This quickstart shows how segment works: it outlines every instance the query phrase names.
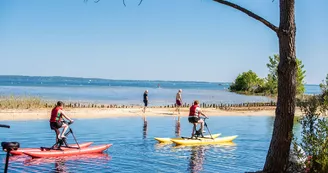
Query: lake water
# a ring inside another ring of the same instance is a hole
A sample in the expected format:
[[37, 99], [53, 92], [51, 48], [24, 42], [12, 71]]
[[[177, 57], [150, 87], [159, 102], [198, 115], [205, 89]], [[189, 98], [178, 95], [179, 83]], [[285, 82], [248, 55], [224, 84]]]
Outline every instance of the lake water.
[[[95, 145], [110, 143], [114, 144], [103, 154], [90, 155], [75, 157], [66, 157], [54, 159], [31, 159], [25, 156], [11, 157], [9, 168], [9, 172], [119, 172], [200, 172], [239, 173], [247, 171], [252, 171], [261, 170], [265, 161], [266, 156], [271, 137], [274, 117], [264, 116], [229, 116], [224, 116], [220, 117], [211, 117], [206, 121], [212, 133], [222, 133], [222, 136], [239, 135], [234, 141], [234, 145], [211, 145], [188, 147], [177, 147], [172, 144], [166, 145], [159, 145], [154, 139], [154, 137], [173, 137], [177, 135], [189, 136], [191, 131], [191, 126], [187, 121], [187, 117], [181, 117], [180, 123], [180, 131], [177, 131], [176, 126], [177, 121], [175, 117], [147, 117], [147, 122], [146, 127], [142, 118], [138, 117], [129, 117], [98, 119], [77, 119], [71, 127], [74, 131], [75, 135], [80, 143], [84, 142], [93, 141]], [[29, 147], [51, 146], [54, 142], [54, 132], [50, 130], [48, 120], [39, 121], [12, 121], [0, 122], [10, 125], [10, 129], [0, 128], [0, 141], [15, 141], [20, 142], [22, 148]], [[0, 159], [5, 164], [5, 152], [1, 152]], [[297, 123], [294, 130], [299, 134], [300, 128]], [[73, 143], [72, 137], [68, 140]], [[1, 170], [4, 165], [0, 165]]]
[[[184, 103], [192, 103], [193, 100], [198, 99], [203, 103], [212, 104], [218, 104], [222, 103], [235, 104], [250, 102], [269, 102], [273, 100], [269, 98], [261, 96], [249, 96], [236, 94], [228, 91], [230, 83], [216, 82], [177, 81], [157, 81], [123, 80], [111, 80], [105, 79], [83, 78], [59, 77], [42, 77], [20, 76], [0, 76], [0, 95], [31, 96], [36, 96], [46, 100], [56, 101], [57, 100], [62, 100], [70, 102], [85, 102], [111, 104], [131, 104], [142, 105], [143, 93], [146, 89], [149, 90], [149, 106], [170, 105], [175, 103], [175, 97], [178, 89], [182, 89], [183, 91], [182, 95]], [[305, 94], [317, 94], [321, 92], [319, 86], [320, 85], [305, 85]]]

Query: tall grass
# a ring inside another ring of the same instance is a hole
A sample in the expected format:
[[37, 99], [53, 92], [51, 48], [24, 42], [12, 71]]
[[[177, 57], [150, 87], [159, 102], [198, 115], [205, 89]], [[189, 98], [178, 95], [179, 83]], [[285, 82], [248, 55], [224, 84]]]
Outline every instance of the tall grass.
[[0, 108], [3, 109], [20, 109], [39, 108], [44, 108], [46, 104], [46, 102], [42, 100], [38, 97], [28, 96], [0, 96]]
[[[54, 107], [57, 101], [43, 100], [39, 97], [33, 96], [0, 96], [0, 109], [19, 109], [42, 108], [49, 108]], [[230, 104], [206, 104], [204, 103], [200, 105], [204, 108], [214, 108], [219, 109], [232, 110], [236, 109], [237, 110], [241, 109], [250, 110], [254, 108], [257, 110], [260, 109], [257, 107], [267, 107], [271, 108], [276, 106], [276, 102], [255, 102], [253, 103]], [[83, 102], [78, 101], [74, 102], [64, 101], [65, 107], [72, 108], [130, 108], [137, 107], [143, 105], [136, 105], [128, 104], [124, 105], [112, 104], [102, 104]], [[177, 106], [174, 104], [170, 104], [172, 105], [152, 106], [150, 107], [154, 108], [174, 108]], [[185, 103], [181, 106], [184, 108], [188, 108], [192, 105]]]

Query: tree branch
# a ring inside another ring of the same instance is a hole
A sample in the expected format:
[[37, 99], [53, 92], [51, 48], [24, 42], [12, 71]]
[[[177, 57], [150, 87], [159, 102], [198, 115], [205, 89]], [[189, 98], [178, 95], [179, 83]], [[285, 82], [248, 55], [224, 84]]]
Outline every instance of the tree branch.
[[242, 12], [257, 20], [261, 22], [265, 25], [271, 29], [275, 32], [278, 33], [278, 30], [279, 28], [266, 20], [263, 18], [248, 10], [238, 5], [231, 2], [229, 2], [225, 0], [213, 0], [213, 1], [229, 6]]
[[140, 6], [143, 1], [144, 0], [140, 0], [139, 4], [137, 5]]
[[[142, 4], [143, 0], [140, 0], [138, 6], [140, 6]], [[95, 3], [97, 3], [101, 0], [94, 0]], [[123, 0], [123, 5], [126, 6], [125, 0]], [[85, 4], [88, 0], [84, 0]]]

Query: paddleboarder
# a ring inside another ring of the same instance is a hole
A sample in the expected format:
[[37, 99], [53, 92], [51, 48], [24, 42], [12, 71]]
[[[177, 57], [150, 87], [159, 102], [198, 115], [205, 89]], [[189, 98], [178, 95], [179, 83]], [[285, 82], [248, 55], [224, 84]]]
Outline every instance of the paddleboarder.
[[[73, 123], [73, 120], [66, 115], [63, 110], [64, 104], [62, 101], [58, 101], [56, 105], [52, 110], [51, 112], [51, 116], [49, 122], [50, 120], [50, 128], [56, 132], [56, 141], [57, 143], [59, 138], [60, 139], [65, 138], [65, 133], [68, 128], [68, 125], [62, 122], [62, 119], [63, 117], [68, 120], [72, 123]], [[59, 129], [62, 128], [63, 128], [61, 135]]]
[[192, 132], [192, 136], [194, 136], [195, 126], [197, 126], [197, 124], [201, 124], [201, 127], [200, 132], [203, 133], [204, 127], [204, 122], [200, 117], [200, 115], [202, 115], [207, 118], [207, 117], [204, 113], [203, 114], [199, 105], [199, 101], [197, 100], [195, 100], [193, 104], [190, 108], [188, 120], [190, 123], [194, 124], [194, 126]]

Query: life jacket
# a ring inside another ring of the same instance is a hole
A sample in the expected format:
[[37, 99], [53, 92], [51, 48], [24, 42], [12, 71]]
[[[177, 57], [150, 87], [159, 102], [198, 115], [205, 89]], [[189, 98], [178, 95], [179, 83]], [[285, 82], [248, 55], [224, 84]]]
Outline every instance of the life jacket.
[[198, 116], [199, 118], [199, 112], [195, 110], [200, 106], [196, 105], [192, 105], [190, 108], [189, 116]]
[[58, 111], [63, 109], [59, 107], [56, 107], [52, 109], [51, 114], [50, 122], [59, 122], [60, 121], [62, 116], [60, 112]]

